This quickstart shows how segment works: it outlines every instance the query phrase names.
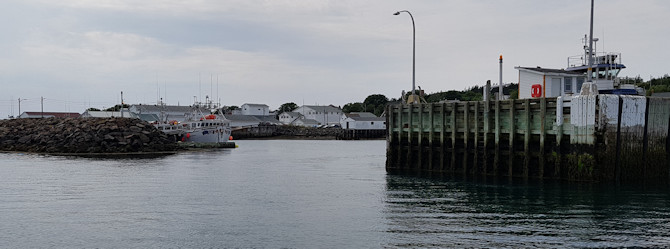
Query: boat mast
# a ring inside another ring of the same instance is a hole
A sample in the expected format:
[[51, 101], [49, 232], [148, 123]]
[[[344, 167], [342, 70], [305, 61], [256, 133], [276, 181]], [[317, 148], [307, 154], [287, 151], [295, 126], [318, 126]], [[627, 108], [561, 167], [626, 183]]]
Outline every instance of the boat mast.
[[593, 45], [593, 26], [594, 6], [594, 0], [591, 0], [591, 6], [590, 25], [589, 46], [588, 65], [587, 78], [587, 82], [592, 82], [592, 76], [593, 56], [593, 49], [592, 51]]

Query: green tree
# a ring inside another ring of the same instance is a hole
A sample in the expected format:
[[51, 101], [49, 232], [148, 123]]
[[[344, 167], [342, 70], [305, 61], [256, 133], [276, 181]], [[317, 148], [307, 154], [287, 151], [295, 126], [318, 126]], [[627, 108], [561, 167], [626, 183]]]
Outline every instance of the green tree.
[[380, 94], [374, 94], [370, 95], [365, 99], [363, 103], [366, 105], [373, 105], [375, 106], [384, 105], [388, 102], [388, 98], [384, 95]]
[[287, 102], [289, 103], [285, 103], [280, 106], [277, 113], [280, 114], [284, 112], [290, 112], [298, 108], [298, 105], [293, 102]]
[[[121, 105], [118, 104], [113, 107], [111, 107], [104, 110], [106, 111], [120, 111], [121, 109]], [[129, 105], [127, 104], [123, 104], [123, 108], [129, 108]]]
[[378, 116], [382, 114], [389, 100], [388, 99], [385, 95], [379, 94], [374, 94], [370, 95], [365, 99], [363, 103], [365, 111], [373, 113]]
[[92, 108], [88, 108], [87, 111], [100, 111], [100, 109], [91, 107]]
[[364, 107], [363, 103], [357, 102], [355, 103], [349, 103], [344, 105], [342, 109], [343, 112], [346, 113], [356, 112], [360, 112], [364, 111]]

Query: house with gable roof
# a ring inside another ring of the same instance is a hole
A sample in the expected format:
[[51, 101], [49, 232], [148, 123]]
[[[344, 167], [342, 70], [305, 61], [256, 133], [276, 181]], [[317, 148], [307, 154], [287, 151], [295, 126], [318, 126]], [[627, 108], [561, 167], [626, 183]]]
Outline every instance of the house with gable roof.
[[340, 122], [342, 129], [351, 130], [386, 130], [386, 117], [376, 117], [373, 113], [365, 112], [352, 112], [350, 113], [346, 113], [342, 115]]

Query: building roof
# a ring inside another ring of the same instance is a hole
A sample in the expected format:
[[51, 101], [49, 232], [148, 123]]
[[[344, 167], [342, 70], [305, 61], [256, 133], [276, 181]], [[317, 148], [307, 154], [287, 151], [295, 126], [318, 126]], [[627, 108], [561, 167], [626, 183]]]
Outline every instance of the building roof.
[[[131, 108], [134, 108], [143, 113], [159, 113], [162, 111], [168, 112], [185, 113], [189, 113], [194, 109], [190, 106], [171, 106], [167, 105], [163, 106], [159, 105], [143, 105], [139, 104], [141, 105], [132, 105]], [[205, 108], [200, 108], [201, 111], [209, 113], [209, 110]]]
[[318, 125], [321, 124], [317, 121], [313, 119], [297, 119], [292, 123], [301, 123], [305, 125]]
[[376, 117], [374, 118], [378, 117], [372, 113], [368, 112], [350, 112], [352, 113], [344, 114], [348, 117]]
[[309, 108], [315, 111], [320, 112], [341, 112], [343, 111], [339, 108], [332, 106], [317, 106], [305, 105], [304, 108]]
[[243, 103], [243, 107], [245, 105], [249, 106], [258, 107], [269, 107], [268, 105], [264, 104], [257, 104], [249, 103], [245, 103], [244, 105]]
[[280, 122], [273, 116], [268, 116], [256, 115], [253, 117], [255, 117], [262, 122], [267, 123], [273, 124], [277, 124]]
[[347, 118], [349, 118], [355, 121], [386, 121], [386, 118], [384, 117], [351, 117], [351, 116]]
[[18, 117], [22, 116], [35, 117], [43, 117], [41, 116], [48, 117], [66, 118], [69, 117], [73, 118], [77, 118], [81, 115], [79, 113], [63, 112], [24, 112]]
[[136, 114], [138, 118], [144, 121], [150, 122], [159, 121], [159, 119], [158, 115], [154, 114]]
[[[86, 111], [81, 117], [102, 118], [118, 117], [122, 117], [121, 112], [117, 111]], [[138, 118], [138, 116], [137, 115], [126, 110], [124, 110], [123, 113], [123, 117], [126, 118]]]
[[225, 115], [225, 117], [229, 120], [235, 122], [233, 121], [241, 122], [239, 121], [248, 122], [262, 122], [256, 116], [250, 115]]
[[582, 75], [582, 73], [567, 71], [563, 69], [555, 69], [536, 67], [515, 67], [515, 69], [521, 70], [532, 71], [547, 74], [547, 73], [558, 74], [563, 74], [578, 75]]

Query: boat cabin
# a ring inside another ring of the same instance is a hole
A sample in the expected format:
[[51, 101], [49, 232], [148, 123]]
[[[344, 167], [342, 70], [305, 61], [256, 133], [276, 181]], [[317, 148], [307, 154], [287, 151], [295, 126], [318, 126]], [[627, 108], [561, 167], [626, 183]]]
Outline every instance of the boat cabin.
[[585, 80], [585, 75], [578, 72], [572, 72], [562, 69], [552, 69], [537, 67], [515, 67], [515, 69], [519, 70], [519, 90], [518, 95], [520, 99], [529, 98], [536, 98], [553, 97], [578, 95]]
[[[586, 34], [583, 40], [584, 44], [584, 53], [580, 55], [568, 57], [568, 64], [566, 69], [551, 69], [538, 67], [534, 68], [530, 67], [515, 67], [519, 72], [519, 98], [533, 98], [566, 96], [579, 95], [582, 85], [586, 81], [589, 68], [589, 58], [592, 58], [591, 68], [592, 74], [592, 81], [597, 87], [599, 93], [608, 94], [640, 94], [640, 92], [634, 85], [620, 85], [618, 77], [620, 70], [626, 68], [621, 62], [621, 53], [614, 53], [598, 52], [595, 48], [592, 53], [589, 52], [588, 41]], [[597, 38], [593, 41], [598, 41]]]

